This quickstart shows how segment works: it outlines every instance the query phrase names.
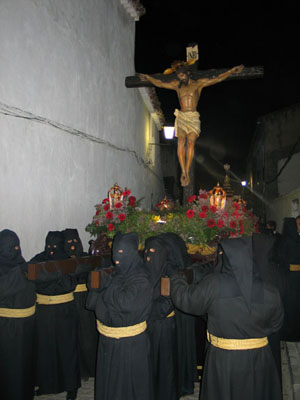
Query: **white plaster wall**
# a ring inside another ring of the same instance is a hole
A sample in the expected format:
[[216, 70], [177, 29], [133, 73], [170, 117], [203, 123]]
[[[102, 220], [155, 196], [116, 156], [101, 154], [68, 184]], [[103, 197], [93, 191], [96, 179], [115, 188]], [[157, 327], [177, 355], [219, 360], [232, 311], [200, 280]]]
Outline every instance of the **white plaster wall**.
[[[295, 153], [292, 157], [288, 163], [284, 168], [282, 172], [278, 178], [278, 189], [279, 195], [284, 195], [300, 187], [300, 176], [299, 172], [300, 168], [300, 153]], [[280, 171], [286, 161], [286, 158], [279, 160], [278, 165], [278, 172]]]
[[270, 204], [267, 211], [267, 219], [272, 219], [276, 221], [277, 225], [277, 229], [280, 233], [283, 225], [283, 221], [285, 217], [297, 217], [300, 213], [300, 188], [296, 189], [284, 195], [279, 197], [272, 202]]
[[142, 206], [149, 208], [152, 202], [162, 197], [163, 193], [159, 159], [159, 148], [149, 151], [148, 141], [159, 135], [137, 89], [125, 89], [124, 77], [134, 74], [134, 45], [135, 23], [127, 14], [118, 0], [1, 0], [0, 7], [0, 230], [7, 228], [14, 230], [20, 237], [23, 254], [26, 260], [43, 249], [45, 237], [48, 231], [77, 227], [86, 251], [88, 247], [89, 234], [85, 232], [85, 227], [91, 220], [94, 213], [94, 205], [106, 197], [108, 189], [116, 182], [123, 188], [127, 186], [137, 198], [146, 197]]

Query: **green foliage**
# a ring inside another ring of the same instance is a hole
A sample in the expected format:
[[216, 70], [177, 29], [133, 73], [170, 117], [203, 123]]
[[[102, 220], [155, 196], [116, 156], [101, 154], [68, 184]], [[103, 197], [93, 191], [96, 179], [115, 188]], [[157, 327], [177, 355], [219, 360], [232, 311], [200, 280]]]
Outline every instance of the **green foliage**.
[[109, 238], [113, 238], [117, 231], [123, 233], [136, 232], [139, 236], [141, 246], [147, 238], [165, 232], [173, 232], [178, 234], [188, 243], [201, 244], [220, 239], [223, 236], [234, 236], [251, 235], [257, 228], [257, 218], [253, 215], [252, 210], [247, 209], [243, 201], [236, 199], [227, 199], [224, 209], [218, 209], [210, 204], [210, 199], [209, 195], [206, 191], [200, 190], [198, 196], [194, 195], [187, 199], [187, 204], [183, 206], [177, 206], [175, 209], [149, 212], [144, 210], [139, 207], [142, 199], [137, 202], [134, 196], [129, 196], [130, 190], [119, 205], [110, 211], [108, 204], [108, 199], [104, 199], [102, 203], [95, 206], [96, 212], [91, 223], [86, 226], [86, 231], [93, 236], [97, 236], [102, 232], [106, 233]]

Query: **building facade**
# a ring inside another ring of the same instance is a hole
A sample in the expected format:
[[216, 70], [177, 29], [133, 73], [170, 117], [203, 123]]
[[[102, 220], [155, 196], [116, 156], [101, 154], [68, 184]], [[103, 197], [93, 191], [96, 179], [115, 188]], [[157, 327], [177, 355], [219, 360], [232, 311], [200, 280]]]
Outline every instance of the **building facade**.
[[118, 0], [87, 1], [75, 0], [54, 1], [50, 0], [2, 0], [0, 8], [0, 179], [1, 196], [0, 211], [1, 219], [0, 230], [7, 228], [13, 230], [19, 235], [24, 256], [27, 260], [44, 248], [45, 237], [48, 231], [69, 228], [77, 228], [86, 251], [89, 235], [85, 230], [95, 211], [94, 206], [107, 196], [107, 192], [116, 181], [122, 188], [127, 187], [137, 199], [144, 197], [142, 207], [149, 208], [163, 196], [164, 192], [160, 163], [159, 146], [148, 145], [157, 140], [161, 126], [161, 120], [147, 90], [126, 89], [124, 82], [126, 76], [134, 74], [135, 24], [143, 10], [137, 2]]
[[295, 216], [296, 206], [299, 201], [300, 179], [299, 171], [300, 167], [300, 103], [295, 105], [282, 109], [262, 117], [257, 122], [257, 126], [249, 154], [248, 165], [248, 172], [250, 177], [251, 195], [251, 201], [257, 214], [264, 219], [275, 219], [281, 228], [283, 217]]

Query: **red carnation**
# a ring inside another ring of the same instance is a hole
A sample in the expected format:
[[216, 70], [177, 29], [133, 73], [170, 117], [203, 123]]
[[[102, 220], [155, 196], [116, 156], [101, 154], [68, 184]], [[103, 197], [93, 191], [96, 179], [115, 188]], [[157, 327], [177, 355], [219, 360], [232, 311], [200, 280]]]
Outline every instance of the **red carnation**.
[[237, 225], [238, 224], [234, 221], [231, 221], [230, 224], [230, 228], [235, 229], [236, 229]]
[[205, 219], [207, 215], [206, 214], [205, 212], [200, 212], [198, 215], [199, 217]]
[[109, 200], [110, 199], [106, 198], [104, 200], [103, 198], [102, 204], [105, 204], [109, 202]]
[[109, 225], [108, 223], [108, 230], [111, 231], [115, 229], [115, 226], [114, 225], [110, 223]]
[[237, 236], [237, 233], [232, 231], [230, 231], [230, 236], [233, 237]]
[[126, 215], [124, 214], [119, 214], [118, 217], [120, 221], [124, 221], [126, 219]]
[[100, 211], [98, 209], [96, 212], [96, 215], [99, 215], [100, 213]]
[[213, 219], [208, 219], [207, 224], [208, 227], [211, 228], [215, 226], [215, 220]]
[[240, 210], [240, 206], [236, 201], [235, 203], [234, 201], [233, 206], [236, 210]]
[[220, 218], [217, 222], [217, 226], [220, 230], [221, 229], [223, 228], [225, 224], [223, 220], [221, 219]]
[[106, 218], [108, 219], [112, 219], [113, 217], [113, 216], [112, 212], [108, 211], [106, 214]]
[[215, 206], [211, 205], [209, 208], [210, 210], [213, 214], [216, 213], [217, 209]]
[[194, 211], [192, 209], [188, 209], [190, 210], [187, 210], [186, 215], [190, 220], [193, 216], [194, 218]]
[[207, 199], [208, 197], [208, 195], [204, 193], [203, 193], [199, 195], [199, 198], [202, 199]]
[[243, 235], [244, 233], [244, 227], [243, 222], [241, 219], [239, 222], [240, 230], [240, 234]]
[[122, 207], [122, 203], [121, 202], [117, 202], [119, 203], [116, 203], [114, 207], [117, 209], [121, 208]]
[[196, 195], [192, 195], [188, 197], [186, 201], [186, 202], [191, 203], [195, 201], [197, 196]]
[[134, 196], [130, 196], [129, 199], [129, 201], [135, 202], [136, 201], [136, 197]]
[[109, 204], [105, 204], [103, 208], [105, 210], [103, 211], [108, 211], [109, 209]]
[[237, 220], [239, 218], [239, 214], [237, 208], [232, 214], [232, 216], [236, 218]]
[[209, 207], [205, 205], [203, 206], [202, 207], [202, 211], [206, 213], [207, 211], [208, 213]]
[[125, 197], [130, 195], [131, 193], [131, 191], [130, 190], [126, 190], [123, 192], [123, 196]]
[[224, 218], [226, 218], [226, 220], [229, 216], [227, 212], [224, 212], [223, 217]]
[[129, 204], [128, 202], [129, 206], [134, 207], [135, 205], [136, 197], [132, 196], [130, 196], [129, 199]]

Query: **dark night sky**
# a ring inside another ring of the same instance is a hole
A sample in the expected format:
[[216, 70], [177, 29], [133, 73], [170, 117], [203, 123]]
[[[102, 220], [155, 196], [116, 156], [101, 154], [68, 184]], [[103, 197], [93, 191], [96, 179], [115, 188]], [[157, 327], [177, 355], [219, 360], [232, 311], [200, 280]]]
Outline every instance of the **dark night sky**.
[[[284, 8], [274, 5], [270, 8], [263, 7], [262, 3], [236, 2], [236, 6], [225, 5], [211, 6], [199, 1], [157, 0], [140, 0], [146, 9], [146, 13], [136, 24], [136, 38], [135, 65], [136, 71], [151, 74], [161, 72], [170, 66], [172, 61], [186, 58], [186, 46], [192, 42], [198, 43], [199, 53], [198, 69], [227, 68], [241, 64], [248, 66], [264, 66], [264, 78], [259, 79], [226, 81], [204, 89], [198, 105], [201, 118], [201, 133], [196, 145], [196, 160], [205, 162], [197, 168], [199, 176], [210, 175], [211, 179], [208, 185], [216, 182], [218, 173], [223, 174], [224, 170], [219, 165], [227, 162], [231, 165], [231, 169], [242, 177], [245, 171], [247, 156], [257, 119], [261, 116], [284, 107], [300, 102], [300, 65], [298, 52], [299, 46], [300, 19], [295, 7], [285, 2]], [[165, 89], [157, 89], [158, 96], [167, 121], [174, 122], [173, 111], [179, 106], [176, 93]], [[207, 185], [203, 180], [199, 187]]]

